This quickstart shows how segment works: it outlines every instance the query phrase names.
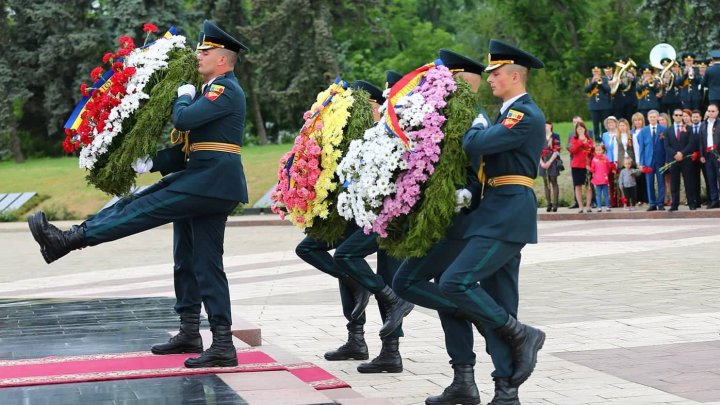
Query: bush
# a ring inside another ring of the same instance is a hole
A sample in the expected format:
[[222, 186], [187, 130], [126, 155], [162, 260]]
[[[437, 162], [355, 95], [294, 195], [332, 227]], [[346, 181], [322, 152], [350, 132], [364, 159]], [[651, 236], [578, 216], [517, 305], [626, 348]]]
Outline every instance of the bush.
[[0, 222], [16, 222], [20, 221], [21, 214], [16, 210], [12, 210], [10, 211], [6, 211], [0, 212]]
[[49, 222], [50, 221], [65, 220], [69, 220], [76, 219], [77, 215], [71, 211], [65, 206], [56, 205], [52, 205], [44, 209], [44, 212]]

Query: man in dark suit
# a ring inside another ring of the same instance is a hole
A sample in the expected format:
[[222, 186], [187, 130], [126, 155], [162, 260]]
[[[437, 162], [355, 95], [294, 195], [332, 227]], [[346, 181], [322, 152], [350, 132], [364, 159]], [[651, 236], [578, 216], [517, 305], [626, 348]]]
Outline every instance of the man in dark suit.
[[691, 132], [688, 131], [682, 121], [682, 110], [678, 108], [673, 111], [673, 124], [665, 130], [664, 144], [666, 160], [668, 162], [675, 160], [677, 163], [670, 167], [671, 185], [671, 206], [668, 211], [677, 211], [679, 206], [680, 177], [682, 177], [685, 188], [687, 202], [690, 210], [696, 210], [697, 204], [696, 187], [693, 176], [692, 170], [693, 163], [690, 156], [697, 151], [698, 147], [692, 140]]
[[714, 50], [709, 53], [712, 59], [712, 63], [706, 70], [702, 80], [702, 86], [707, 90], [708, 98], [708, 102], [713, 104], [720, 105], [720, 50]]
[[612, 110], [611, 95], [610, 96], [611, 89], [609, 83], [609, 78], [601, 76], [601, 69], [599, 64], [594, 64], [591, 70], [593, 76], [585, 81], [585, 93], [588, 98], [588, 108], [590, 112], [593, 123], [593, 132], [597, 138], [606, 131], [603, 124], [605, 118], [611, 114]]
[[[133, 166], [136, 172], [158, 171], [164, 174], [174, 173], [151, 187], [152, 191], [114, 205], [67, 231], [62, 231], [48, 223], [43, 211], [37, 212], [28, 218], [30, 229], [48, 264], [74, 250], [115, 240], [173, 222], [175, 239], [174, 249], [188, 252], [179, 263], [177, 253], [174, 274], [176, 298], [175, 310], [181, 317], [180, 332], [166, 344], [153, 346], [155, 354], [202, 353], [200, 357], [187, 359], [185, 363], [187, 367], [237, 366], [237, 358], [231, 335], [231, 314], [229, 289], [222, 262], [224, 233], [227, 216], [241, 203], [248, 203], [247, 188], [240, 156], [245, 118], [245, 95], [233, 73], [240, 51], [248, 48], [206, 19], [197, 48], [198, 69], [204, 83], [201, 93], [196, 98], [194, 85], [179, 86], [172, 112], [172, 120], [176, 130], [185, 131], [180, 144], [160, 151], [154, 156], [139, 159]], [[201, 303], [207, 313], [213, 336], [212, 346], [204, 352], [199, 332]]]
[[720, 162], [718, 157], [720, 153], [720, 131], [717, 120], [718, 114], [718, 104], [710, 104], [706, 110], [707, 118], [700, 126], [699, 131], [699, 150], [701, 154], [700, 160], [704, 167], [708, 184], [708, 208], [712, 209], [716, 208], [720, 208], [719, 194], [720, 186], [720, 179], [718, 172], [720, 169]]
[[[364, 283], [369, 279], [382, 287], [390, 284], [400, 264], [397, 260], [378, 249], [377, 234], [366, 235], [355, 223], [349, 223], [341, 240], [332, 244], [307, 236], [303, 240], [296, 248], [296, 254], [305, 261], [320, 270], [338, 279], [343, 313], [347, 321], [348, 341], [336, 349], [325, 353], [324, 358], [329, 361], [354, 359], [364, 360], [369, 358], [368, 348], [364, 338], [365, 311], [371, 292], [351, 275], [361, 274]], [[381, 337], [382, 343], [380, 354], [370, 362], [361, 364], [357, 368], [359, 373], [398, 373], [403, 371], [403, 364], [399, 349], [399, 338], [404, 336], [401, 322]], [[385, 101], [382, 90], [367, 81], [358, 80], [350, 85], [354, 89], [363, 90], [369, 94], [369, 100], [373, 108], [373, 117], [376, 122], [381, 118], [378, 109]], [[376, 295], [382, 321], [387, 319], [389, 310], [394, 308], [390, 301], [394, 297]], [[386, 72], [387, 86], [390, 87], [403, 76], [393, 71]], [[365, 258], [377, 252], [377, 269], [374, 273]], [[335, 248], [334, 257], [328, 252]], [[351, 266], [351, 273], [345, 269]]]
[[[648, 199], [648, 207], [647, 211], [665, 210], [664, 205], [665, 191], [664, 174], [659, 173], [659, 169], [665, 164], [665, 151], [663, 142], [665, 127], [658, 124], [658, 120], [659, 114], [657, 110], [650, 110], [647, 115], [649, 124], [642, 128], [638, 136], [639, 159], [638, 164], [640, 170], [647, 166], [652, 172], [646, 174], [646, 179]], [[656, 181], [657, 183], [657, 195], [656, 192]]]
[[517, 321], [520, 252], [526, 243], [537, 243], [537, 202], [532, 186], [544, 141], [545, 116], [525, 90], [529, 68], [542, 68], [545, 64], [527, 52], [496, 40], [490, 40], [487, 72], [493, 93], [504, 100], [500, 113], [493, 126], [479, 121], [465, 133], [463, 147], [471, 162], [474, 181], [472, 210], [456, 215], [446, 238], [431, 249], [425, 257], [405, 260], [392, 284], [399, 295], [415, 303], [438, 311], [445, 334], [446, 346], [454, 371], [454, 381], [439, 395], [426, 398], [426, 404], [480, 404], [473, 376], [475, 357], [470, 322], [484, 335], [494, 365], [495, 395], [491, 404], [519, 404], [518, 388], [532, 373], [545, 338], [544, 332]]

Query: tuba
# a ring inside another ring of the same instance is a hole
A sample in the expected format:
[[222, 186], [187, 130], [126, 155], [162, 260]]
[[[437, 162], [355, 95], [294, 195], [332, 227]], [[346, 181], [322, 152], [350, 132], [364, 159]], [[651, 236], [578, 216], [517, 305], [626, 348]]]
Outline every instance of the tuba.
[[[675, 65], [677, 64], [676, 59], [676, 51], [671, 45], [664, 43], [660, 43], [652, 48], [649, 56], [651, 65], [660, 70], [659, 78], [661, 85], [664, 85], [665, 92], [671, 90], [674, 84], [675, 76], [671, 69]], [[663, 67], [661, 62], [664, 59], [669, 59], [672, 61]]]
[[611, 94], [615, 95], [621, 84], [623, 84], [623, 91], [628, 91], [632, 83], [626, 71], [631, 67], [637, 67], [636, 63], [630, 58], [629, 58], [627, 62], [623, 64], [619, 62], [615, 62], [616, 69], [613, 74], [611, 90]]

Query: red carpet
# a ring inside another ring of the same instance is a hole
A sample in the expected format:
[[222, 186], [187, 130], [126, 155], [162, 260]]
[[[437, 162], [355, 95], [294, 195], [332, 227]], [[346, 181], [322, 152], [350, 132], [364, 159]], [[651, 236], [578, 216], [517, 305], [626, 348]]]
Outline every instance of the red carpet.
[[286, 364], [285, 368], [291, 373], [301, 380], [311, 385], [317, 390], [340, 388], [348, 388], [351, 386], [328, 372], [312, 363], [299, 363], [297, 364]]
[[52, 357], [37, 359], [9, 360], [0, 360], [0, 388], [38, 385], [126, 379], [166, 377], [199, 374], [208, 374], [286, 370], [318, 390], [345, 387], [350, 386], [326, 371], [310, 363], [287, 365], [281, 364], [265, 353], [254, 348], [237, 350], [238, 367], [188, 368], [184, 367], [184, 359], [198, 355], [190, 354], [157, 356], [146, 352], [88, 355], [84, 356]]

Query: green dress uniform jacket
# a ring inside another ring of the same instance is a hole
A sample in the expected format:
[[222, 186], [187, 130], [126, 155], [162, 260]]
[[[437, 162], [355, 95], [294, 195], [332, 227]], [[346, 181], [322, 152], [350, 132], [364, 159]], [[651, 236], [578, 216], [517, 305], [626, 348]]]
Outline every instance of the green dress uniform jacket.
[[[188, 139], [190, 145], [199, 142], [216, 142], [241, 146], [243, 139], [243, 129], [245, 117], [245, 95], [232, 71], [218, 77], [210, 84], [193, 100], [188, 94], [178, 98], [173, 107], [172, 121], [177, 131], [189, 131]], [[240, 155], [236, 153], [203, 150], [191, 152], [186, 156], [182, 144], [160, 151], [153, 158], [153, 171], [159, 171], [163, 174], [184, 170], [182, 176], [177, 176], [168, 187], [170, 191], [248, 203], [247, 187]]]
[[[466, 132], [463, 142], [463, 147], [473, 163], [479, 162], [474, 157], [483, 155], [485, 176], [489, 179], [497, 176], [520, 175], [535, 179], [537, 171], [537, 166], [544, 143], [545, 116], [527, 93], [515, 101], [497, 120], [504, 125], [493, 125], [485, 130], [475, 126]], [[537, 243], [537, 200], [533, 189], [522, 185], [506, 185], [495, 187], [485, 185], [482, 200], [477, 208], [468, 215], [469, 224], [463, 237], [480, 236], [504, 241], [522, 243]], [[473, 167], [477, 173], [479, 167]]]

